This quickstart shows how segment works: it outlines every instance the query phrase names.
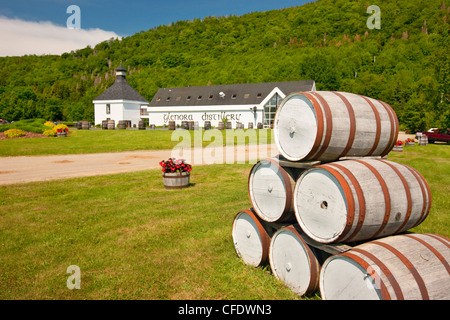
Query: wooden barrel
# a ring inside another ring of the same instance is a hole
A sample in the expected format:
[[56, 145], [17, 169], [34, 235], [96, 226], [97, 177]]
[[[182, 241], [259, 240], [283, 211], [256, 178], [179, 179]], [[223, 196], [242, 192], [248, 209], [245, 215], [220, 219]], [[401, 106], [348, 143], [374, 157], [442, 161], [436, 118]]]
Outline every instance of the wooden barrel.
[[266, 225], [257, 216], [252, 210], [243, 210], [236, 215], [233, 222], [232, 231], [232, 235], [233, 241], [237, 255], [242, 259], [245, 264], [257, 267], [266, 264], [268, 260], [268, 255], [270, 242], [270, 238], [273, 233], [272, 229]]
[[102, 120], [102, 130], [107, 130], [108, 128], [108, 120]]
[[199, 130], [200, 129], [199, 124], [199, 122], [198, 121], [194, 121], [193, 124], [193, 130]]
[[279, 229], [273, 234], [269, 249], [269, 260], [272, 271], [275, 277], [281, 281], [295, 293], [302, 295], [316, 291], [319, 287], [319, 279], [320, 263], [316, 256], [321, 254], [317, 250], [312, 248], [302, 239], [298, 226], [290, 225]]
[[121, 129], [122, 130], [127, 128], [127, 121], [123, 120], [119, 120], [118, 125], [118, 129]]
[[253, 129], [253, 122], [248, 122], [248, 129]]
[[419, 137], [418, 142], [418, 143], [420, 146], [424, 146], [428, 145], [428, 136], [424, 134], [423, 134]]
[[89, 130], [90, 126], [90, 125], [89, 121], [81, 121], [81, 129], [85, 130]]
[[141, 119], [138, 123], [138, 129], [141, 130], [145, 130], [146, 128], [146, 122], [142, 120]]
[[175, 122], [176, 121], [169, 121], [168, 128], [170, 130], [175, 130], [176, 127]]
[[232, 129], [232, 123], [230, 122], [226, 122], [225, 126], [226, 124], [226, 129], [228, 130]]
[[204, 124], [204, 129], [206, 130], [210, 130], [211, 128], [211, 121], [205, 121]]
[[330, 163], [313, 167], [303, 172], [297, 181], [294, 192], [294, 208], [297, 220], [304, 232], [311, 238], [321, 243], [344, 242], [373, 239], [402, 232], [418, 225], [427, 217], [431, 206], [431, 194], [428, 184], [421, 174], [414, 169], [406, 165], [379, 159], [355, 159]]
[[325, 261], [321, 269], [319, 285], [322, 299], [333, 300], [337, 299], [350, 300], [354, 299], [361, 300], [371, 299], [394, 300], [450, 300], [450, 240], [442, 236], [433, 234], [405, 234], [385, 238], [365, 243], [354, 248], [344, 253], [332, 256]]
[[107, 126], [108, 130], [115, 130], [115, 120], [108, 120], [108, 122]]
[[218, 123], [218, 130], [224, 130], [225, 126], [224, 128], [224, 122], [220, 121]]
[[387, 155], [394, 145], [398, 137], [399, 127], [397, 116], [391, 107], [384, 102], [351, 93], [324, 91], [317, 92], [301, 92], [288, 95], [281, 103], [275, 115], [274, 136], [276, 145], [283, 156], [292, 161], [309, 160], [334, 161], [345, 156], [382, 156]]
[[295, 181], [298, 177], [300, 172], [294, 169], [288, 168], [282, 168], [275, 159], [265, 159], [256, 163], [251, 169], [248, 180], [248, 194], [253, 208], [260, 218], [268, 222], [279, 222], [286, 221], [295, 222], [295, 216], [293, 206], [293, 191], [295, 187]]
[[258, 122], [257, 127], [257, 129], [263, 129], [263, 124], [260, 122]]

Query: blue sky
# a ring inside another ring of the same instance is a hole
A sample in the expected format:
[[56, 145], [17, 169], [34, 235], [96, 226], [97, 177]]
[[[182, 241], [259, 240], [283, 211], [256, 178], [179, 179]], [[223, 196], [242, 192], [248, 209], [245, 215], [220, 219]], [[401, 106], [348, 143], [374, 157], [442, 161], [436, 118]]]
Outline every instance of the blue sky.
[[68, 5], [78, 5], [81, 10], [81, 29], [88, 29], [96, 28], [114, 32], [120, 36], [132, 35], [137, 32], [150, 29], [156, 26], [169, 24], [179, 20], [187, 20], [209, 16], [241, 15], [250, 12], [277, 9], [299, 5], [311, 1], [301, 0], [151, 0], [147, 1], [141, 0], [0, 0], [0, 16], [35, 22], [49, 21], [56, 25], [66, 26], [66, 21], [70, 14], [65, 13]]

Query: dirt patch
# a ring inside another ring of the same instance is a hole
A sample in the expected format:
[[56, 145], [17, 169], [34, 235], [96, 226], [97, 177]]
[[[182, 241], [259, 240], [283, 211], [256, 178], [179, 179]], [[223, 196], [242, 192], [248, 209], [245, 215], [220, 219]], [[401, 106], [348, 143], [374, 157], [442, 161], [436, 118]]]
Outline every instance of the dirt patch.
[[152, 156], [145, 156], [137, 155], [134, 155], [126, 157], [126, 159], [158, 159], [158, 157]]
[[75, 161], [65, 160], [61, 160], [59, 161], [54, 161], [51, 163], [62, 163], [60, 164], [65, 163], [71, 163]]
[[17, 171], [0, 171], [0, 174], [4, 174], [13, 173]]
[[14, 139], [31, 138], [47, 138], [49, 137], [42, 134], [30, 132], [25, 132], [25, 136], [20, 137], [10, 138], [5, 136], [4, 132], [0, 132], [0, 140], [9, 140]]
[[131, 164], [130, 162], [119, 162], [118, 164], [122, 165]]

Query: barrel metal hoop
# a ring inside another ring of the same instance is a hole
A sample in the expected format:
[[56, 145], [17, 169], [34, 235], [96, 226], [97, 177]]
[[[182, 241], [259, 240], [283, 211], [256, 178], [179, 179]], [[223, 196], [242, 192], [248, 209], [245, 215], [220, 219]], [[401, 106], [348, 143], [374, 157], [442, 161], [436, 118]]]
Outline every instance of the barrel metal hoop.
[[332, 91], [334, 94], [341, 98], [341, 99], [344, 103], [348, 111], [350, 123], [350, 131], [348, 140], [347, 144], [345, 148], [341, 154], [341, 157], [344, 157], [349, 152], [352, 147], [355, 138], [356, 130], [356, 120], [354, 110], [352, 106], [348, 100], [340, 93], [333, 91]]
[[423, 279], [418, 272], [412, 263], [401, 253], [398, 250], [391, 246], [383, 242], [379, 241], [372, 241], [371, 244], [376, 244], [381, 246], [385, 248], [391, 252], [401, 261], [402, 261], [407, 268], [413, 276], [417, 284], [423, 299], [424, 300], [429, 300], [429, 297], [427, 289]]
[[376, 124], [376, 135], [372, 149], [368, 152], [366, 156], [371, 156], [374, 152], [378, 146], [381, 135], [381, 121], [379, 113], [377, 109], [370, 99], [364, 96], [360, 95], [370, 106], [372, 110], [374, 113]]
[[[359, 264], [362, 268], [363, 268], [370, 273], [367, 274], [373, 279], [374, 283], [379, 283], [381, 288], [377, 288], [380, 290], [381, 296], [383, 300], [390, 300], [391, 298], [386, 286], [378, 273], [373, 269], [369, 263], [357, 255], [354, 254], [349, 252], [345, 252], [340, 255], [345, 256], [353, 260]], [[369, 268], [370, 269], [374, 272], [369, 272]]]
[[381, 160], [377, 160], [387, 165], [397, 174], [401, 181], [404, 187], [406, 193], [407, 201], [407, 212], [405, 216], [404, 220], [402, 224], [394, 233], [398, 233], [398, 232], [402, 231], [406, 224], [409, 220], [411, 214], [412, 208], [412, 201], [411, 192], [407, 182], [405, 178], [400, 172], [393, 164], [386, 161]]
[[313, 168], [321, 168], [326, 170], [336, 178], [340, 184], [343, 190], [346, 197], [347, 209], [347, 219], [345, 227], [343, 231], [335, 241], [339, 241], [344, 238], [351, 228], [355, 217], [355, 201], [350, 186], [346, 180], [341, 173], [327, 165], [320, 165]]
[[444, 266], [449, 274], [450, 276], [450, 266], [449, 264], [443, 256], [437, 250], [437, 249], [432, 246], [428, 243], [422, 239], [419, 238], [413, 234], [405, 234], [406, 237], [413, 239], [419, 242], [429, 249], [429, 250], [433, 252], [433, 253]]
[[425, 234], [428, 236], [434, 238], [439, 241], [443, 243], [445, 245], [450, 249], [450, 243], [449, 245], [450, 239], [447, 238], [441, 235], [435, 234]]
[[386, 103], [382, 101], [378, 100], [382, 106], [384, 106], [385, 109], [389, 117], [391, 126], [390, 138], [390, 142], [385, 149], [381, 154], [382, 157], [386, 155], [391, 151], [395, 144], [398, 136], [399, 130], [399, 126], [398, 119], [394, 110]]
[[397, 300], [404, 300], [404, 297], [401, 289], [399, 285], [399, 284], [395, 278], [392, 273], [386, 265], [374, 255], [367, 251], [359, 248], [353, 248], [352, 251], [354, 251], [366, 256], [367, 257], [374, 262], [375, 262], [376, 266], [380, 268], [380, 269], [384, 274], [387, 278], [393, 289]]
[[366, 209], [365, 201], [365, 197], [360, 184], [350, 170], [336, 163], [329, 163], [328, 165], [334, 166], [344, 172], [348, 177], [352, 183], [355, 189], [358, 200], [359, 208], [358, 217], [358, 221], [355, 229], [349, 237], [344, 240], [349, 241], [356, 236], [362, 227], [365, 219]]
[[372, 238], [376, 238], [383, 230], [388, 222], [391, 212], [391, 201], [389, 191], [387, 187], [386, 183], [379, 173], [374, 167], [367, 163], [363, 161], [355, 159], [354, 161], [355, 161], [362, 164], [368, 168], [375, 176], [379, 182], [380, 185], [382, 190], [385, 201], [384, 200], [385, 206], [385, 210], [384, 217], [379, 229], [377, 231], [372, 237]]
[[332, 134], [333, 124], [331, 110], [328, 103], [327, 102], [318, 92], [311, 92], [319, 101], [323, 107], [325, 114], [326, 127], [325, 138], [321, 148], [320, 149], [316, 155], [313, 155], [313, 158], [320, 158], [324, 152], [325, 152], [329, 145], [331, 138]]
[[309, 153], [303, 160], [308, 160], [318, 151], [323, 136], [324, 124], [324, 118], [322, 110], [319, 104], [315, 98], [309, 93], [305, 92], [301, 92], [304, 96], [310, 100], [313, 106], [317, 119], [317, 132], [315, 141], [311, 150]]
[[[414, 176], [417, 180], [421, 189], [422, 193], [423, 201], [422, 213], [416, 224], [412, 227], [414, 227], [418, 225], [423, 222], [424, 219], [428, 216], [431, 206], [431, 191], [425, 179], [424, 178], [418, 171], [411, 167], [403, 164], [403, 166], [409, 170]], [[428, 201], [427, 203], [427, 199], [428, 197]]]

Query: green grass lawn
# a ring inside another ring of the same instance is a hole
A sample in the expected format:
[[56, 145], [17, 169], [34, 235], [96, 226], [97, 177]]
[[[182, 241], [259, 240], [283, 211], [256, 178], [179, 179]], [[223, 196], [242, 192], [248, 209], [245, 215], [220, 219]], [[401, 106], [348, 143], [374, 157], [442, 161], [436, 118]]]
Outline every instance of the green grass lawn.
[[235, 144], [244, 142], [235, 136], [243, 135], [247, 135], [246, 140], [248, 144], [249, 137], [255, 140], [255, 144], [259, 139], [264, 143], [271, 143], [272, 135], [272, 131], [265, 129], [228, 130], [220, 131], [216, 130], [200, 131], [190, 131], [178, 130], [174, 131], [162, 130], [81, 130], [71, 129], [69, 136], [64, 138], [55, 138], [57, 137], [24, 139], [23, 138], [0, 140], [0, 156], [16, 156], [93, 153], [130, 151], [143, 150], [154, 150], [171, 149], [178, 145], [207, 146], [212, 143]]
[[[160, 170], [113, 175], [4, 186], [0, 188], [0, 299], [301, 299], [273, 277], [268, 266], [255, 268], [244, 265], [235, 252], [231, 236], [233, 218], [239, 211], [250, 207], [247, 191], [247, 183], [251, 165], [218, 165], [195, 167], [192, 173], [191, 187], [178, 191], [168, 191], [163, 188]], [[449, 194], [450, 176], [450, 145], [437, 145], [406, 147], [404, 153], [391, 153], [388, 159], [411, 165], [422, 173], [430, 185], [433, 198], [431, 211], [427, 219], [412, 231], [437, 233], [450, 238]], [[79, 265], [81, 272], [81, 290], [69, 290], [65, 284], [69, 275], [65, 272], [70, 265]], [[320, 299], [318, 294], [303, 298]]]

